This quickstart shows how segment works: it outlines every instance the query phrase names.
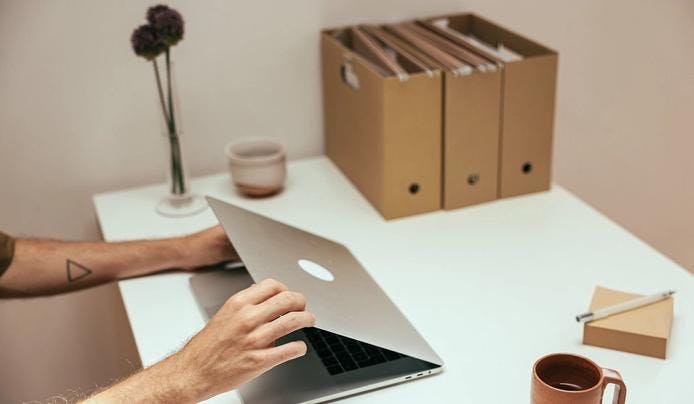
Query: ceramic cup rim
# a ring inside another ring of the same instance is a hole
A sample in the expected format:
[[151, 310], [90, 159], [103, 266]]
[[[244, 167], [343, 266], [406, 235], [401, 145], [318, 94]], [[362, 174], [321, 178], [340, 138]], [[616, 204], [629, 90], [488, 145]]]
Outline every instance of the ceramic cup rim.
[[[255, 165], [273, 163], [281, 160], [286, 154], [286, 150], [284, 144], [278, 140], [267, 137], [249, 137], [229, 142], [225, 147], [225, 154], [231, 163], [243, 165]], [[245, 146], [251, 144], [263, 144], [270, 145], [276, 149], [273, 152], [266, 155], [249, 157], [238, 153], [237, 148], [241, 146]]]
[[[536, 360], [535, 364], [533, 366], [533, 377], [545, 387], [557, 392], [572, 394], [584, 394], [593, 391], [603, 385], [604, 375], [601, 367], [591, 359], [581, 355], [563, 352], [558, 353], [553, 353], [545, 355]], [[548, 384], [538, 375], [537, 370], [538, 365], [542, 362], [553, 357], [558, 357], [560, 356], [568, 356], [580, 359], [591, 365], [597, 372], [600, 376], [597, 383], [593, 386], [587, 389], [576, 391], [558, 389]]]

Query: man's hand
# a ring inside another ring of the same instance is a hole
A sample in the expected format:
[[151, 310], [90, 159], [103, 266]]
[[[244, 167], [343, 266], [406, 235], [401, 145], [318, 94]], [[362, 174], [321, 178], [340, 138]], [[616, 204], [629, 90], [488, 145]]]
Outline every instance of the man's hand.
[[233, 389], [284, 362], [304, 355], [307, 349], [306, 344], [299, 340], [274, 347], [274, 341], [296, 330], [314, 325], [316, 319], [311, 313], [304, 311], [306, 303], [304, 296], [298, 293], [288, 291], [286, 286], [274, 280], [266, 280], [230, 297], [205, 328], [188, 343], [181, 352], [175, 355], [177, 364], [190, 375], [191, 388], [198, 393], [196, 399], [207, 398], [225, 391]]
[[159, 363], [92, 397], [88, 402], [170, 402], [183, 403], [200, 401], [229, 390], [236, 388], [278, 365], [304, 355], [308, 349], [303, 341], [294, 341], [278, 346], [273, 346], [276, 340], [292, 332], [305, 327], [312, 327], [315, 323], [315, 317], [305, 310], [305, 299], [301, 294], [288, 291], [286, 286], [274, 280], [265, 280], [242, 291], [228, 299], [219, 311], [209, 322], [206, 327], [190, 340], [182, 350]]
[[222, 262], [239, 258], [221, 226], [218, 225], [210, 228], [179, 239], [181, 247], [182, 269], [191, 270], [200, 267], [216, 264]]

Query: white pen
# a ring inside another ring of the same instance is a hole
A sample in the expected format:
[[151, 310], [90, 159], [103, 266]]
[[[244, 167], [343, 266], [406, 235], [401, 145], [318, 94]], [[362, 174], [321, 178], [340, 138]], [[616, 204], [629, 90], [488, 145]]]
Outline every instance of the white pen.
[[630, 300], [611, 306], [580, 314], [575, 317], [577, 322], [585, 322], [597, 320], [608, 316], [630, 310], [651, 304], [668, 298], [676, 292], [673, 290], [669, 290], [663, 292]]

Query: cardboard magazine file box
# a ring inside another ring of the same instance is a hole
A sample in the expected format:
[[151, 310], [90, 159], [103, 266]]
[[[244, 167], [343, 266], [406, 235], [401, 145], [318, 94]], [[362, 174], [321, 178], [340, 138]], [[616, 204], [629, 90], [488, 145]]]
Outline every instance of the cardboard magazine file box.
[[467, 13], [433, 18], [428, 20], [448, 19], [448, 27], [465, 34], [470, 34], [487, 43], [497, 47], [502, 44], [523, 56], [521, 60], [503, 63], [499, 166], [499, 197], [506, 197], [546, 190], [550, 188], [556, 83], [558, 60], [557, 52], [480, 17], [476, 15]]
[[499, 128], [502, 76], [500, 69], [493, 72], [482, 72], [476, 70], [468, 75], [456, 75], [447, 71], [444, 76], [444, 129], [443, 136], [444, 172], [443, 209], [453, 209], [498, 199], [499, 139]]
[[405, 78], [385, 75], [365, 58], [352, 51], [350, 33], [345, 30], [325, 30], [321, 35], [322, 78], [325, 142], [326, 154], [343, 172], [386, 220], [441, 209], [441, 76], [439, 72], [410, 71]]
[[462, 73], [449, 70], [433, 57], [418, 50], [416, 44], [408, 42], [407, 38], [398, 35], [398, 31], [387, 24], [384, 28], [399, 37], [404, 47], [426, 60], [428, 64], [438, 66], [443, 72], [443, 111], [442, 154], [443, 161], [442, 184], [442, 208], [453, 209], [498, 199], [498, 177], [499, 129], [502, 76], [500, 69], [485, 72], [474, 70], [470, 73]]

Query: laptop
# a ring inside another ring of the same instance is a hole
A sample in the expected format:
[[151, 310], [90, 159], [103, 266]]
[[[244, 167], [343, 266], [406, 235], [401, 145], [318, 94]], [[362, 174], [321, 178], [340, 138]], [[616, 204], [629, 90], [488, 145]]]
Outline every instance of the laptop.
[[284, 224], [208, 196], [208, 202], [238, 253], [245, 268], [204, 273], [191, 277], [190, 284], [199, 305], [208, 319], [215, 314], [229, 296], [266, 278], [274, 278], [306, 296], [308, 310], [316, 316], [316, 326], [294, 332], [279, 340], [277, 344], [300, 339], [305, 341], [308, 347], [307, 355], [278, 366], [263, 375], [240, 387], [238, 391], [246, 403], [319, 403], [439, 373], [443, 368], [442, 360], [427, 343], [344, 245]]

